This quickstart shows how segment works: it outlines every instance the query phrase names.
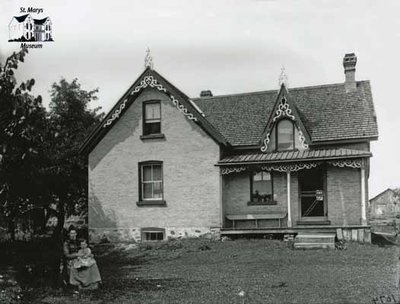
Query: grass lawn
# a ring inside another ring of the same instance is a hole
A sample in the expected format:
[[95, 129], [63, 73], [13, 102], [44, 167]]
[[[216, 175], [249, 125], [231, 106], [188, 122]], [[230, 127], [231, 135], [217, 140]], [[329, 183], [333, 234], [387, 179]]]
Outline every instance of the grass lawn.
[[397, 285], [400, 266], [398, 246], [379, 247], [375, 245], [347, 244], [347, 250], [293, 250], [284, 241], [258, 239], [250, 240], [243, 239], [223, 242], [197, 239], [142, 245], [137, 248], [119, 249], [110, 245], [96, 246], [97, 261], [104, 281], [103, 289], [93, 292], [82, 292], [77, 299], [71, 295], [47, 289], [36, 289], [25, 296], [26, 300], [31, 303], [241, 303], [394, 303], [386, 299], [379, 300], [379, 296], [392, 295], [400, 302], [400, 295]]

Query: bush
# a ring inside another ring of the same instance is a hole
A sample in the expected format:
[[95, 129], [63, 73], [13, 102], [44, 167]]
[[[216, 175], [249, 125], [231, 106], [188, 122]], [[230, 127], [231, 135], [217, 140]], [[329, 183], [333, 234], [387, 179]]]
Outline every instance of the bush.
[[345, 250], [347, 249], [347, 245], [345, 241], [343, 240], [337, 240], [339, 241], [335, 242], [335, 249], [340, 250]]

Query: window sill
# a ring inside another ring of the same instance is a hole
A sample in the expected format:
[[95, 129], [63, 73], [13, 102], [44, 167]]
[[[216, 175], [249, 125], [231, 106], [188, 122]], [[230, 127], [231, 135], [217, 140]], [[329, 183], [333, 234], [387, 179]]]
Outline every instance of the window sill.
[[273, 201], [259, 202], [250, 201], [246, 204], [249, 206], [256, 206], [271, 205], [277, 205], [277, 201]]
[[142, 200], [144, 201], [140, 201], [136, 202], [137, 206], [142, 207], [146, 207], [146, 206], [150, 207], [157, 206], [162, 207], [166, 207], [167, 205], [165, 200]]
[[154, 134], [144, 135], [140, 136], [140, 139], [143, 140], [160, 139], [164, 139], [165, 137], [166, 136], [162, 133], [158, 133], [160, 134]]

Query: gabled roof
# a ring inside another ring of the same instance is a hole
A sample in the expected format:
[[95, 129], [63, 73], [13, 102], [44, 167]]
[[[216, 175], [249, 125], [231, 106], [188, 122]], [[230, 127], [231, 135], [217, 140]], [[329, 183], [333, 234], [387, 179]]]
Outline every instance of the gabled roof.
[[[316, 86], [293, 88], [288, 89], [291, 102], [296, 105], [296, 110], [313, 143], [341, 140], [357, 140], [364, 139], [369, 140], [377, 138], [378, 132], [370, 85], [369, 81], [357, 81], [357, 91], [346, 93], [344, 83]], [[267, 91], [239, 94], [197, 98], [193, 100], [205, 114], [205, 118], [225, 137], [232, 146], [259, 146], [267, 121], [270, 116], [276, 101], [278, 90]]]
[[292, 151], [286, 151], [266, 153], [256, 152], [248, 152], [227, 156], [218, 162], [218, 165], [222, 166], [227, 165], [254, 164], [261, 164], [266, 162], [270, 163], [279, 162], [303, 161], [320, 160], [334, 160], [341, 159], [360, 158], [371, 157], [372, 153], [365, 151], [348, 149], [344, 149], [324, 149], [314, 150]]
[[97, 143], [101, 140], [120, 117], [122, 117], [131, 104], [135, 101], [137, 97], [142, 91], [148, 87], [154, 88], [164, 93], [170, 98], [172, 103], [176, 106], [176, 110], [182, 113], [183, 115], [197, 124], [213, 139], [219, 144], [226, 146], [230, 146], [227, 141], [215, 127], [211, 125], [209, 121], [204, 118], [204, 115], [197, 105], [192, 102], [189, 97], [179, 90], [157, 72], [148, 67], [120, 99], [97, 127], [92, 132], [87, 138], [80, 148], [80, 152], [86, 153], [90, 152]]
[[[262, 138], [264, 140], [266, 136], [270, 137], [269, 136], [274, 126], [278, 123], [280, 119], [284, 119], [284, 118], [292, 120], [295, 125], [302, 133], [305, 138], [305, 142], [306, 144], [310, 142], [310, 137], [307, 131], [302, 122], [301, 117], [298, 112], [296, 105], [291, 99], [284, 83], [283, 82], [277, 96], [274, 107], [273, 107], [266, 125]], [[261, 150], [265, 152], [263, 148], [267, 149], [267, 145], [264, 145]]]
[[15, 16], [14, 17], [18, 22], [22, 22], [25, 21], [25, 20], [29, 14], [24, 14], [26, 15], [18, 16], [19, 17]]
[[38, 25], [42, 25], [43, 24], [47, 21], [49, 17], [45, 17], [47, 18], [39, 19], [34, 19], [34, 23]]
[[385, 193], [390, 192], [395, 193], [393, 192], [395, 191], [390, 188], [387, 189], [382, 192], [378, 194], [374, 197], [369, 200], [371, 202], [384, 195]]

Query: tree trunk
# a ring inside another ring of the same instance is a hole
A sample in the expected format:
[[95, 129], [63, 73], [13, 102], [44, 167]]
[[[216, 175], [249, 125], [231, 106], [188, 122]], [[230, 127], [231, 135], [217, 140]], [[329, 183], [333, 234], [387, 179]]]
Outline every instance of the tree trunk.
[[15, 241], [15, 219], [9, 218], [8, 221], [8, 230], [10, 233], [11, 241]]
[[57, 217], [58, 218], [57, 225], [54, 231], [53, 237], [57, 243], [61, 244], [62, 247], [63, 241], [63, 229], [65, 221], [65, 201], [63, 196], [59, 201], [59, 211]]

